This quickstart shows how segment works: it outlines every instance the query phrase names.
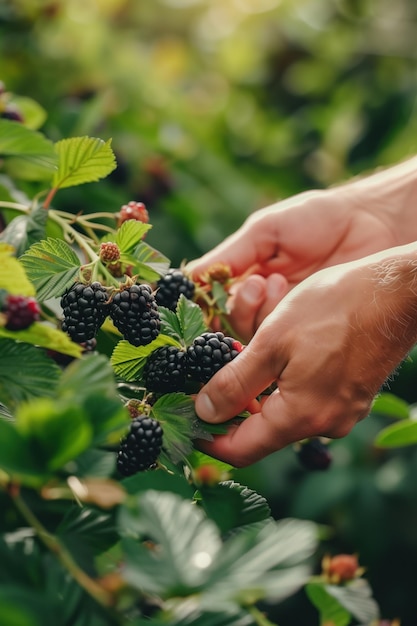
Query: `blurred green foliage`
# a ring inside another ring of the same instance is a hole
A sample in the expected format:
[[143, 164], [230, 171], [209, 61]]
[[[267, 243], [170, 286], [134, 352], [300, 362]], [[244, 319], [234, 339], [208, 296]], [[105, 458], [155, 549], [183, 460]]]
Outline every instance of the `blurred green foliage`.
[[[74, 211], [115, 211], [131, 199], [146, 202], [154, 227], [148, 239], [177, 264], [209, 249], [238, 227], [252, 210], [306, 189], [336, 184], [350, 177], [398, 161], [417, 152], [416, 59], [417, 5], [413, 0], [41, 0], [7, 0], [0, 3], [0, 78], [10, 92], [35, 99], [48, 112], [42, 129], [52, 140], [81, 135], [111, 138], [119, 166], [103, 185], [63, 191], [57, 198], [57, 208]], [[417, 558], [417, 451], [413, 448], [380, 453], [372, 444], [373, 438], [385, 423], [376, 415], [361, 423], [348, 438], [331, 444], [336, 462], [330, 472], [310, 475], [299, 467], [290, 448], [245, 471], [244, 482], [267, 496], [277, 517], [291, 515], [317, 520], [328, 530], [328, 551], [357, 551], [386, 617], [402, 616], [402, 626], [415, 626], [417, 600], [414, 587]], [[409, 402], [417, 402], [415, 361], [405, 365], [390, 386]], [[286, 626], [307, 624], [302, 597], [287, 612], [281, 606], [278, 616]]]

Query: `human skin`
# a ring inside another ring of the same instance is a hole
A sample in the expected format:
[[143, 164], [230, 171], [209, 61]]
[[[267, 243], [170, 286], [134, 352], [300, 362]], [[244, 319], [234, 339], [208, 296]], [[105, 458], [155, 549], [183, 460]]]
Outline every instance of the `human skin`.
[[[417, 219], [413, 201], [417, 199], [417, 161], [413, 159], [384, 172], [325, 192], [308, 192], [253, 214], [238, 231], [216, 249], [190, 265], [194, 276], [200, 275], [214, 262], [224, 262], [230, 266], [234, 276], [244, 276], [232, 300], [231, 321], [241, 336], [250, 341], [244, 351], [206, 384], [196, 398], [196, 412], [203, 420], [216, 423], [226, 421], [251, 405], [253, 414], [238, 426], [231, 427], [227, 435], [217, 436], [212, 443], [200, 442], [201, 449], [236, 466], [248, 465], [293, 442], [312, 436], [341, 437], [369, 413], [374, 398], [384, 382], [407, 354], [417, 340], [417, 298], [416, 291], [417, 243]], [[274, 382], [279, 387], [260, 404], [253, 400]], [[247, 290], [256, 285], [259, 295], [248, 301]]]

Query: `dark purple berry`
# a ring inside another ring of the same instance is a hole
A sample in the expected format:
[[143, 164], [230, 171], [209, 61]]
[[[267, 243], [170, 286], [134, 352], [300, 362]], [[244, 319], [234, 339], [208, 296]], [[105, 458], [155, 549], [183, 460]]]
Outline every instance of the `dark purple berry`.
[[243, 348], [242, 344], [238, 341], [231, 337], [226, 336], [221, 332], [207, 332], [194, 339], [193, 344], [187, 348], [187, 370], [189, 377], [193, 380], [205, 383], [218, 371], [225, 365], [237, 357]]
[[157, 283], [157, 288], [155, 297], [159, 306], [163, 306], [171, 310], [175, 311], [180, 295], [182, 294], [188, 299], [192, 299], [195, 292], [195, 283], [189, 278], [179, 269], [175, 269], [171, 268]]
[[157, 393], [166, 393], [184, 391], [186, 382], [186, 353], [178, 347], [169, 345], [158, 348], [151, 353], [147, 360], [144, 368], [142, 377], [147, 390]]
[[163, 431], [159, 422], [153, 418], [140, 416], [136, 418], [132, 419], [128, 434], [122, 439], [117, 457], [117, 470], [123, 476], [130, 476], [138, 472], [153, 468], [154, 467], [162, 448], [163, 436]]
[[331, 464], [332, 460], [332, 456], [328, 448], [328, 445], [324, 443], [318, 438], [313, 438], [300, 442], [300, 447], [296, 453], [298, 459], [303, 467], [309, 470], [326, 470]]
[[6, 317], [6, 321], [5, 328], [9, 330], [22, 330], [28, 328], [33, 322], [38, 320], [40, 315], [40, 308], [35, 298], [10, 294], [6, 296], [2, 310], [3, 313]]
[[74, 283], [64, 294], [61, 299], [61, 305], [64, 317], [62, 324], [62, 330], [68, 334], [74, 342], [82, 344], [94, 338], [102, 325], [108, 313], [109, 308], [107, 292], [104, 286], [97, 281], [90, 284], [86, 284], [79, 282]]
[[149, 285], [143, 284], [132, 284], [115, 293], [111, 302], [110, 309], [110, 316], [114, 324], [128, 342], [135, 346], [143, 346], [149, 344], [159, 335], [161, 322], [157, 304], [155, 298]]

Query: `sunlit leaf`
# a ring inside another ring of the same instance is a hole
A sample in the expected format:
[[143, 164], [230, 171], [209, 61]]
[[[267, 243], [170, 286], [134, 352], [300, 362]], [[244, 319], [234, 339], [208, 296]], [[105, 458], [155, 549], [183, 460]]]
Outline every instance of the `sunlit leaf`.
[[54, 176], [53, 183], [53, 188], [64, 188], [79, 185], [84, 183], [93, 182], [105, 177], [116, 168], [116, 162], [114, 154], [111, 148], [111, 139], [106, 142], [98, 138], [84, 137], [73, 137], [68, 139], [64, 139], [55, 143], [55, 150], [58, 156], [58, 169]]
[[132, 219], [124, 222], [117, 231], [115, 238], [115, 241], [122, 253], [128, 253], [134, 250], [134, 249], [142, 240], [144, 236], [152, 227], [151, 225]]
[[48, 238], [31, 246], [30, 248], [20, 259], [24, 267], [29, 278], [36, 287], [37, 298], [41, 301], [62, 295], [67, 287], [72, 283], [80, 268], [80, 261], [75, 253], [67, 243], [60, 239]]
[[352, 616], [361, 622], [366, 623], [370, 623], [379, 618], [379, 608], [375, 600], [372, 596], [372, 591], [367, 581], [363, 579], [357, 579], [345, 586], [331, 585], [326, 585], [325, 589], [329, 595], [336, 599]]
[[323, 624], [327, 623], [336, 626], [348, 626], [352, 620], [350, 612], [346, 610], [336, 598], [329, 594], [324, 584], [310, 583], [306, 585], [306, 592], [310, 600], [317, 609], [320, 615], [320, 623]]
[[0, 155], [4, 157], [17, 156], [51, 171], [51, 176], [57, 165], [57, 157], [55, 153], [53, 143], [47, 139], [44, 135], [25, 126], [8, 120], [0, 119]]
[[12, 339], [16, 340], [58, 352], [76, 358], [81, 356], [82, 352], [82, 347], [72, 341], [67, 334], [58, 329], [39, 322], [35, 322], [26, 329], [15, 331], [11, 331], [0, 327], [0, 337]]
[[377, 436], [374, 442], [376, 446], [383, 448], [388, 448], [401, 447], [411, 445], [415, 445], [417, 442], [417, 421], [413, 419], [406, 419], [395, 423], [383, 429]]
[[175, 339], [164, 334], [160, 333], [157, 338], [147, 345], [137, 347], [132, 345], [126, 340], [119, 341], [115, 347], [111, 356], [111, 363], [114, 369], [116, 375], [127, 381], [132, 381], [139, 380], [144, 366], [148, 357], [155, 349], [168, 345], [181, 346]]
[[0, 243], [0, 288], [4, 289], [11, 294], [22, 295], [28, 297], [35, 295], [35, 290], [31, 282], [29, 281], [23, 266], [20, 261], [13, 256], [13, 250], [14, 248], [5, 243]]
[[378, 414], [396, 419], [406, 419], [410, 417], [410, 410], [409, 405], [406, 401], [399, 397], [387, 392], [383, 392], [374, 401], [372, 407], [372, 413]]

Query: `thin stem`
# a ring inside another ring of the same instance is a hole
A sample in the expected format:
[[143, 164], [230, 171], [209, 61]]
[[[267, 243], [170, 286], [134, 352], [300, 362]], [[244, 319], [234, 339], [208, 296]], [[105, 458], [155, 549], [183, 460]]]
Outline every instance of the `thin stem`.
[[246, 607], [248, 611], [252, 616], [256, 622], [258, 626], [278, 626], [278, 624], [274, 623], [267, 619], [267, 618], [264, 613], [263, 613], [255, 606], [249, 606], [251, 607]]
[[95, 262], [99, 260], [99, 257], [96, 253], [90, 246], [87, 242], [84, 236], [79, 233], [63, 218], [58, 215], [54, 212], [51, 212], [50, 215], [51, 219], [60, 225], [66, 235], [70, 234], [72, 238], [88, 255], [91, 261]]
[[13, 202], [4, 201], [0, 201], [0, 207], [4, 208], [8, 208], [24, 212], [29, 212], [30, 209], [31, 208], [25, 205]]
[[66, 548], [61, 544], [55, 536], [48, 532], [37, 517], [33, 513], [22, 498], [20, 494], [17, 493], [12, 496], [16, 507], [25, 519], [36, 532], [39, 538], [50, 551], [55, 554], [62, 564], [70, 573], [80, 586], [99, 604], [104, 607], [108, 608], [113, 605], [113, 597], [107, 592], [80, 568]]

